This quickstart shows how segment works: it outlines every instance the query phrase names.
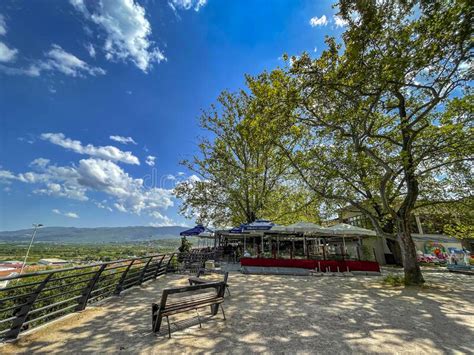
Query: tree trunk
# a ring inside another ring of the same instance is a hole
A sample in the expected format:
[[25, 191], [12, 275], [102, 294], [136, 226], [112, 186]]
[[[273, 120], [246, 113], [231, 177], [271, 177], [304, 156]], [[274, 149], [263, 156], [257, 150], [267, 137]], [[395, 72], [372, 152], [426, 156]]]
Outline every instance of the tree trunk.
[[400, 218], [397, 220], [398, 230], [398, 237], [402, 254], [403, 265], [404, 269], [405, 279], [405, 284], [410, 285], [422, 285], [425, 281], [421, 272], [420, 266], [418, 264], [415, 244], [411, 236], [410, 225], [409, 219], [405, 218]]

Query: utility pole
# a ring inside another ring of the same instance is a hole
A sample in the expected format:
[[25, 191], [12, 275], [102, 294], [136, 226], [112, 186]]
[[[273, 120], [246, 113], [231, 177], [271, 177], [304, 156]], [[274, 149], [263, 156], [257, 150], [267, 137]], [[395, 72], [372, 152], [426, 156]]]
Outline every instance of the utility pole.
[[34, 230], [32, 234], [32, 237], [24, 260], [20, 271], [20, 275], [21, 275], [25, 267], [28, 256], [34, 240], [36, 234], [38, 229], [39, 228], [43, 226], [42, 224], [33, 224]]

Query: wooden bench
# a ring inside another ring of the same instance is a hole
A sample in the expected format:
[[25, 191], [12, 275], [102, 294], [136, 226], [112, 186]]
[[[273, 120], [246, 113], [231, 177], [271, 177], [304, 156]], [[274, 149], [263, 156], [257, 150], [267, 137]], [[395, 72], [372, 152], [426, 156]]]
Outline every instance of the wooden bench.
[[[212, 315], [216, 315], [220, 305], [224, 320], [226, 319], [222, 303], [224, 302], [225, 282], [208, 282], [206, 283], [182, 287], [170, 288], [164, 289], [161, 298], [160, 304], [152, 303], [152, 328], [154, 333], [159, 332], [163, 317], [167, 319], [169, 339], [171, 337], [171, 331], [169, 317], [171, 315], [199, 309], [205, 307], [210, 306]], [[174, 298], [169, 296], [176, 294], [184, 294], [184, 297], [178, 297]], [[199, 311], [198, 316], [200, 327], [202, 327]]]
[[218, 270], [209, 270], [201, 268], [202, 269], [199, 269], [195, 277], [190, 277], [188, 280], [190, 285], [202, 284], [212, 282], [215, 280], [204, 279], [206, 278], [201, 278], [202, 275], [209, 274], [219, 274], [224, 276], [223, 281], [225, 285], [225, 287], [229, 296], [231, 296], [229, 287], [228, 282], [228, 272], [226, 272]]

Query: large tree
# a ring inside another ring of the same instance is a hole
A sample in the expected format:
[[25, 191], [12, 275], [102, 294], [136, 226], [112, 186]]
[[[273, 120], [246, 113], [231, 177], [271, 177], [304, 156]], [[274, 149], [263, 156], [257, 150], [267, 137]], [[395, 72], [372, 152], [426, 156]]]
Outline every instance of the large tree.
[[[220, 226], [226, 226], [252, 222], [258, 218], [267, 218], [280, 222], [293, 221], [297, 219], [315, 220], [318, 216], [316, 203], [306, 189], [295, 185], [290, 173], [290, 164], [288, 159], [279, 153], [279, 149], [273, 143], [278, 132], [263, 129], [257, 126], [254, 117], [259, 115], [259, 107], [253, 105], [253, 94], [243, 91], [236, 93], [223, 92], [218, 99], [218, 105], [201, 115], [201, 126], [208, 136], [200, 139], [199, 153], [191, 159], [183, 162], [185, 166], [195, 173], [197, 177], [176, 185], [176, 196], [182, 200], [181, 211], [187, 217], [196, 219], [198, 222]], [[278, 139], [287, 149], [291, 149], [293, 142], [289, 139]]]
[[[472, 166], [473, 146], [472, 124], [473, 104], [468, 84], [472, 77], [470, 62], [472, 5], [467, 1], [350, 1], [340, 0], [339, 15], [348, 25], [339, 45], [334, 38], [327, 38], [327, 48], [318, 59], [313, 59], [307, 54], [292, 58], [287, 79], [280, 70], [268, 75], [264, 74], [255, 80], [254, 86], [262, 96], [261, 104], [274, 97], [281, 105], [288, 105], [292, 110], [269, 110], [265, 120], [279, 131], [300, 137], [299, 143], [291, 151], [281, 146], [306, 185], [319, 196], [358, 208], [373, 224], [380, 236], [396, 233], [402, 252], [406, 284], [421, 284], [424, 280], [416, 260], [416, 250], [411, 235], [411, 219], [415, 208], [461, 200], [473, 192]], [[277, 93], [282, 90], [287, 94]]]

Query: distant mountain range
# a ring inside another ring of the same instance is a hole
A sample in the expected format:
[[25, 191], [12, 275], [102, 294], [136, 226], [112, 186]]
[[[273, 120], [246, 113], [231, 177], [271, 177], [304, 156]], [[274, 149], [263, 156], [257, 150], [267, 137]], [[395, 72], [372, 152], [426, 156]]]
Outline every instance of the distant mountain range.
[[[187, 227], [176, 226], [162, 227], [133, 226], [129, 227], [109, 227], [87, 228], [63, 227], [45, 227], [38, 230], [35, 240], [35, 242], [72, 243], [117, 243], [155, 240], [160, 239], [179, 238], [179, 233], [189, 228]], [[0, 242], [26, 242], [30, 240], [32, 231], [30, 228], [25, 230], [9, 231], [0, 231]]]

